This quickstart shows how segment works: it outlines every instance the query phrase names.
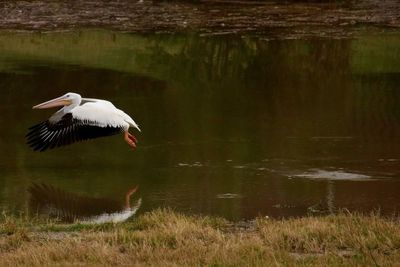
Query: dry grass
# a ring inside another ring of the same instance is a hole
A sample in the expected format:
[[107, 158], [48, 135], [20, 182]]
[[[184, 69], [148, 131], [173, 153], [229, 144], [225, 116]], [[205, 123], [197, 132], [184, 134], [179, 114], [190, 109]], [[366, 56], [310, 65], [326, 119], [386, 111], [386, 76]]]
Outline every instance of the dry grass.
[[37, 266], [151, 266], [330, 266], [395, 266], [400, 264], [400, 225], [396, 218], [386, 219], [376, 215], [364, 216], [344, 213], [322, 217], [311, 217], [295, 219], [279, 220], [260, 218], [249, 224], [248, 228], [240, 228], [233, 224], [218, 218], [187, 216], [168, 210], [158, 210], [141, 215], [132, 221], [121, 224], [89, 225], [63, 225], [47, 222], [3, 216], [0, 223], [0, 266], [14, 266], [18, 265]]

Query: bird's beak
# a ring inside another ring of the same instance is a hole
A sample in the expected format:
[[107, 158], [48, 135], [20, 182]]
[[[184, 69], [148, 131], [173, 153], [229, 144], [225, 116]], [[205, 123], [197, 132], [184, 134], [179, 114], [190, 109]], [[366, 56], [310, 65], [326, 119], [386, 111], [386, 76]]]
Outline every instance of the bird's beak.
[[34, 106], [31, 108], [36, 109], [43, 109], [56, 107], [61, 106], [66, 106], [71, 104], [72, 102], [65, 97], [66, 96], [62, 96], [45, 102]]

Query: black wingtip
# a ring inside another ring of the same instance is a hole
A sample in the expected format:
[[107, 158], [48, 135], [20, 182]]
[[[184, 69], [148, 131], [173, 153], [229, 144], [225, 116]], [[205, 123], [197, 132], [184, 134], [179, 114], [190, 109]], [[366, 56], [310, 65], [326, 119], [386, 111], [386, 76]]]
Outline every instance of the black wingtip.
[[44, 121], [29, 128], [27, 133], [25, 136], [26, 140], [26, 144], [34, 151], [45, 151], [46, 144], [43, 140], [42, 138], [48, 134], [44, 132], [46, 131], [46, 129], [47, 121]]
[[83, 121], [74, 119], [70, 113], [66, 113], [60, 120], [56, 122], [44, 121], [29, 128], [26, 137], [26, 144], [34, 150], [32, 151], [39, 151], [41, 152], [78, 142], [91, 139], [108, 136], [120, 133], [123, 131], [123, 127], [113, 127], [109, 126], [103, 127], [99, 127], [96, 123], [92, 123], [89, 121]]

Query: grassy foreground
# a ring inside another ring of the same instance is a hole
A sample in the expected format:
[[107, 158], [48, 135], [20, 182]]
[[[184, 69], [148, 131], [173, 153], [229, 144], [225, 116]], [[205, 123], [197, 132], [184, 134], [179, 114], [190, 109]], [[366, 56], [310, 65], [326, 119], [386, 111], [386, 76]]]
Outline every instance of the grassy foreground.
[[245, 227], [233, 224], [223, 219], [197, 216], [187, 216], [168, 210], [157, 210], [140, 215], [129, 222], [119, 224], [89, 225], [76, 224], [72, 225], [63, 225], [24, 218], [2, 217], [0, 224], [0, 266], [14, 266], [18, 265], [35, 266], [159, 266], [339, 266], [394, 266], [400, 264], [400, 224], [398, 219], [386, 219], [376, 215], [367, 216], [343, 213], [321, 217], [311, 217], [282, 220], [259, 218]]

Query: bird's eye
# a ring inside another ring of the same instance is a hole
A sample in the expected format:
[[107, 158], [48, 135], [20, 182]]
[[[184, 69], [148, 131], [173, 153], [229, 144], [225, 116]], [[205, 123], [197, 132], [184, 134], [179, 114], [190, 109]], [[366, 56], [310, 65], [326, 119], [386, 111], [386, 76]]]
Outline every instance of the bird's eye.
[[67, 93], [67, 97], [70, 97], [69, 93], [68, 95]]

